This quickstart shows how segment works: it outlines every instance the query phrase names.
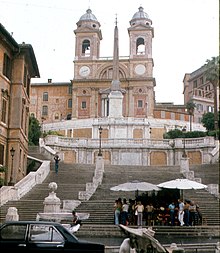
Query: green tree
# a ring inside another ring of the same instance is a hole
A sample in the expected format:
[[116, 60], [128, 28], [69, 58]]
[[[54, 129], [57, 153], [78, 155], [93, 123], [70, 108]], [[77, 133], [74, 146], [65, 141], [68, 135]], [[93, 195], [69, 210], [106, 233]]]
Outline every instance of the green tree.
[[30, 146], [37, 145], [39, 144], [39, 139], [41, 135], [41, 127], [39, 122], [35, 117], [31, 116], [30, 115], [29, 122], [29, 131], [28, 135], [29, 143]]
[[213, 86], [214, 96], [214, 128], [217, 132], [218, 128], [218, 107], [217, 100], [218, 102], [217, 90], [219, 83], [219, 56], [215, 57], [211, 57], [213, 58], [211, 60], [207, 60], [205, 66], [205, 72], [206, 80], [210, 82]]
[[207, 131], [211, 131], [215, 129], [214, 122], [214, 113], [210, 112], [206, 113], [205, 113], [202, 118], [201, 122], [206, 129]]

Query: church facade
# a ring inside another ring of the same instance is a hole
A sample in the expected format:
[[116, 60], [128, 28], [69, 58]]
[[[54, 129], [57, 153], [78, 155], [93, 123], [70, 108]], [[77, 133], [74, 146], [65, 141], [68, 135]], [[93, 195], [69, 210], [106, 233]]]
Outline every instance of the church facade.
[[[138, 11], [133, 15], [128, 30], [130, 45], [130, 55], [126, 58], [120, 58], [118, 45], [119, 33], [116, 20], [114, 32], [114, 47], [112, 59], [101, 58], [99, 54], [102, 37], [99, 22], [89, 9], [80, 18], [74, 31], [76, 35], [74, 69], [74, 78], [72, 82], [72, 111], [71, 120], [43, 123], [44, 131], [57, 130], [65, 137], [47, 136], [44, 140], [46, 145], [50, 146], [57, 151], [65, 162], [74, 163], [94, 163], [101, 152], [105, 163], [117, 165], [170, 165], [179, 165], [184, 147], [182, 139], [176, 143], [163, 139], [163, 133], [175, 128], [182, 129], [187, 126], [188, 114], [180, 106], [177, 111], [172, 111], [172, 106], [166, 110], [166, 105], [155, 106], [155, 99], [154, 88], [156, 84], [153, 73], [152, 43], [154, 32], [153, 32], [152, 22], [141, 6]], [[207, 160], [207, 153], [203, 154], [202, 145], [199, 150], [193, 147], [187, 151], [188, 156], [196, 158], [191, 160], [192, 163], [201, 163]], [[214, 148], [211, 143], [210, 150]]]
[[[73, 113], [72, 118], [82, 119], [86, 118], [109, 117], [109, 97], [114, 68], [113, 59], [101, 58], [99, 54], [100, 50], [100, 45], [102, 38], [99, 22], [89, 8], [86, 13], [81, 17], [77, 23], [77, 29], [75, 29], [76, 40], [75, 44], [76, 46], [74, 65], [74, 78], [72, 82], [73, 90], [73, 106], [72, 111]], [[154, 103], [155, 105], [154, 87], [156, 84], [153, 75], [152, 40], [154, 35], [154, 31], [152, 26], [152, 22], [141, 6], [138, 12], [134, 14], [130, 22], [130, 27], [128, 28], [130, 48], [130, 55], [125, 59], [119, 59], [118, 78], [121, 84], [121, 91], [123, 95], [123, 108], [122, 115], [125, 117], [149, 118], [153, 117]], [[118, 48], [114, 47], [117, 52]]]
[[[153, 73], [154, 63], [152, 53], [152, 48], [154, 33], [154, 29], [152, 26], [152, 21], [142, 7], [139, 7], [138, 11], [132, 16], [128, 30], [129, 40], [129, 57], [119, 57], [118, 36], [114, 40], [114, 48], [113, 57], [100, 57], [100, 50], [102, 39], [101, 25], [90, 8], [81, 16], [76, 24], [75, 37], [74, 79], [69, 83], [54, 83], [50, 78], [47, 83], [32, 83], [31, 96], [31, 107], [30, 112], [34, 116], [42, 123], [55, 123], [59, 124], [60, 120], [105, 119], [111, 117], [110, 112], [110, 95], [112, 88], [113, 78], [118, 80], [122, 97], [122, 109], [121, 116], [124, 118], [145, 119], [143, 120], [154, 119], [171, 120], [178, 121], [173, 124], [178, 126], [180, 121], [188, 121], [189, 117], [184, 105], [174, 106], [172, 103], [156, 105], [154, 87], [157, 85]], [[152, 129], [152, 138], [162, 138], [164, 131], [160, 126], [160, 131]], [[77, 135], [75, 130], [76, 137], [89, 137], [82, 134]], [[47, 101], [43, 98], [47, 93]], [[113, 100], [116, 104], [118, 100]], [[58, 104], [53, 101], [59, 101]], [[59, 105], [62, 100], [62, 106]], [[141, 137], [146, 136], [138, 134]], [[114, 77], [115, 72], [116, 78]]]

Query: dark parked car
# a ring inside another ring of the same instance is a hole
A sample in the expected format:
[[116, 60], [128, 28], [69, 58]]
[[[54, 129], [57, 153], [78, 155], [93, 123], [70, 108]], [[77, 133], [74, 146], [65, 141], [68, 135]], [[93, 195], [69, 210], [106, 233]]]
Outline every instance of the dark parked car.
[[14, 252], [32, 253], [33, 252], [59, 252], [90, 253], [90, 252], [97, 253], [105, 253], [105, 246], [101, 244], [80, 240], [75, 236], [68, 231], [64, 226], [59, 223], [52, 222], [36, 221], [9, 221], [2, 224], [0, 228], [0, 248], [1, 252], [6, 253], [7, 251], [14, 250]]

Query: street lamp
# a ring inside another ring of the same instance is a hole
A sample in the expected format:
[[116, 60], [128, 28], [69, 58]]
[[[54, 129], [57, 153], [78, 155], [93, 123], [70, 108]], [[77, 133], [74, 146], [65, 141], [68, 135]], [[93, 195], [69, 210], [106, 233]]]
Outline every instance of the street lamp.
[[99, 149], [98, 156], [102, 156], [101, 147], [101, 136], [103, 128], [101, 126], [98, 128], [99, 132]]
[[183, 152], [182, 157], [184, 158], [188, 157], [187, 156], [185, 148], [185, 135], [184, 135], [186, 131], [186, 127], [185, 126], [182, 130], [183, 134]]
[[11, 173], [10, 180], [8, 184], [8, 185], [12, 185], [10, 186], [14, 185], [13, 180], [13, 162], [15, 151], [16, 150], [12, 147], [10, 150], [11, 157], [12, 161], [11, 166]]
[[41, 133], [43, 138], [44, 132], [44, 125], [43, 124], [44, 120], [47, 120], [43, 117], [41, 117]]

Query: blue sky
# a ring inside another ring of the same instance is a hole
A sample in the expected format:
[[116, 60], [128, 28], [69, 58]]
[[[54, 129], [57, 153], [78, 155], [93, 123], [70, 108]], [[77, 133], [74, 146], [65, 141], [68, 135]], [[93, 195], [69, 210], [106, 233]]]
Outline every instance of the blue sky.
[[127, 29], [130, 25], [129, 23], [134, 13], [138, 11], [138, 7], [142, 6], [153, 22], [154, 31], [153, 48], [154, 70], [154, 75], [156, 82], [155, 92], [156, 96], [156, 102], [174, 102], [174, 104], [183, 104], [183, 80], [185, 73], [190, 73], [202, 66], [206, 60], [219, 54], [219, 4], [218, 0], [152, 0], [138, 1], [134, 0], [130, 1], [126, 0], [83, 0], [79, 1], [69, 0], [0, 0], [1, 22], [10, 33], [12, 32], [15, 40], [19, 43], [25, 42], [33, 46], [41, 75], [41, 79], [32, 79], [32, 82], [45, 82], [49, 77], [56, 81], [68, 81], [73, 78], [73, 63], [75, 52], [75, 38], [73, 30], [76, 29], [76, 23], [89, 7], [100, 23], [103, 37], [100, 48], [101, 50], [101, 56], [112, 56], [113, 52], [113, 35], [114, 29], [115, 15], [116, 13], [118, 18], [119, 38], [119, 56], [129, 56], [129, 39]]

